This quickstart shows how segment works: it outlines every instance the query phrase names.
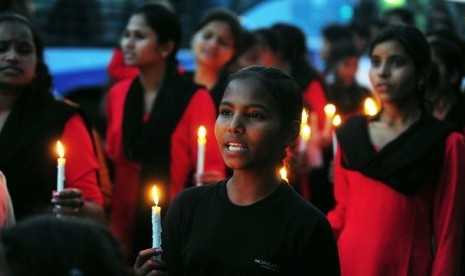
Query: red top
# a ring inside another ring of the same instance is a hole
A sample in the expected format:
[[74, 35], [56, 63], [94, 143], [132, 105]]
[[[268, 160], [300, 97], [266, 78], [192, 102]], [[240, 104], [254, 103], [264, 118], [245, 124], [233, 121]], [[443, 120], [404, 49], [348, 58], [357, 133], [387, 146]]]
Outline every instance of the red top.
[[139, 74], [139, 72], [138, 68], [125, 65], [122, 50], [118, 48], [115, 48], [107, 69], [110, 76], [116, 81], [118, 81], [129, 78], [133, 78]]
[[76, 114], [71, 117], [66, 123], [61, 139], [61, 141], [65, 148], [65, 156], [66, 160], [65, 171], [65, 188], [76, 188], [81, 190], [85, 200], [92, 201], [103, 207], [103, 199], [98, 185], [97, 178], [98, 162], [95, 154], [91, 137], [81, 116]]
[[303, 98], [306, 103], [311, 106], [316, 113], [318, 118], [319, 125], [320, 131], [324, 128], [326, 120], [326, 116], [324, 110], [324, 108], [327, 103], [327, 99], [322, 86], [319, 81], [313, 80], [315, 81], [311, 81], [307, 88], [303, 93]]
[[[204, 168], [205, 171], [218, 171], [224, 174], [226, 169], [214, 135], [214, 125], [216, 118], [216, 113], [213, 101], [209, 93], [202, 88], [195, 92], [187, 106], [171, 137], [171, 150], [170, 169], [169, 198], [173, 199], [175, 195], [184, 189], [191, 172], [196, 170], [197, 163], [197, 133], [199, 125], [204, 125], [207, 130], [207, 139]], [[107, 127], [106, 150], [108, 155], [114, 164], [114, 187], [112, 213], [110, 220], [113, 231], [124, 243], [128, 244], [132, 235], [132, 230], [138, 192], [140, 175], [139, 164], [128, 160], [125, 155], [122, 145], [122, 128], [124, 105], [127, 94], [133, 79], [126, 79], [113, 86], [109, 93], [107, 105]], [[160, 195], [162, 199], [168, 195]]]
[[414, 195], [408, 196], [400, 193], [380, 182], [355, 171], [345, 169], [341, 165], [340, 147], [337, 152], [334, 164], [334, 190], [337, 203], [335, 209], [328, 214], [328, 218], [337, 236], [342, 275], [459, 275], [461, 260], [463, 226], [465, 214], [465, 150], [464, 137], [457, 133], [451, 133], [446, 140], [444, 160], [439, 171], [438, 177], [427, 177], [426, 181]]

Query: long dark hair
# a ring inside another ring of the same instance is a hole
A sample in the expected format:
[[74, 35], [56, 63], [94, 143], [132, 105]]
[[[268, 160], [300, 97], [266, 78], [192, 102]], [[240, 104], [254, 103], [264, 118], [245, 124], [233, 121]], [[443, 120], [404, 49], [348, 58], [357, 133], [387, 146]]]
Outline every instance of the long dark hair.
[[182, 35], [182, 31], [181, 24], [179, 18], [175, 12], [171, 9], [164, 5], [156, 3], [150, 2], [152, 3], [147, 3], [140, 6], [135, 10], [133, 14], [142, 14], [150, 28], [156, 33], [158, 41], [161, 43], [165, 43], [169, 41], [174, 41], [174, 48], [168, 57], [172, 61], [176, 61], [176, 55], [181, 43]]
[[295, 26], [285, 23], [277, 23], [272, 26], [271, 29], [276, 35], [278, 39], [278, 43], [279, 53], [281, 54], [281, 58], [287, 61], [292, 65], [289, 73], [295, 80], [302, 91], [304, 91], [313, 80], [319, 81], [323, 87], [325, 87], [324, 83], [318, 71], [311, 66], [307, 60], [307, 49], [305, 36], [301, 29]]

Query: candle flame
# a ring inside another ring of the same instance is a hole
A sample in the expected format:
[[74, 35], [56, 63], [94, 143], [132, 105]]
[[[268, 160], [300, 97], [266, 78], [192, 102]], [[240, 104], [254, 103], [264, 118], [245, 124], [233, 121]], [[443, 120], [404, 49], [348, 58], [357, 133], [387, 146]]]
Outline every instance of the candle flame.
[[336, 112], [336, 108], [334, 104], [327, 104], [326, 106], [325, 104], [324, 111], [327, 117], [332, 117], [334, 116]]
[[311, 133], [311, 129], [309, 125], [304, 125], [303, 127], [302, 125], [301, 132], [301, 136], [303, 140], [308, 141], [310, 139]]
[[308, 110], [305, 108], [304, 107], [302, 111], [301, 124], [303, 125], [308, 123]]
[[198, 129], [198, 138], [205, 138], [206, 136], [206, 131], [207, 133], [206, 129], [202, 124]]
[[342, 122], [341, 116], [338, 114], [336, 114], [333, 119], [332, 122], [333, 126], [335, 127], [339, 126]]
[[364, 102], [364, 113], [369, 116], [373, 116], [377, 114], [378, 112], [378, 108], [376, 103], [373, 98], [369, 97], [367, 97]]
[[285, 167], [283, 166], [279, 171], [281, 178], [282, 179], [286, 181], [287, 182], [288, 182], [287, 175], [287, 171]]
[[61, 142], [59, 141], [57, 141], [57, 152], [60, 158], [63, 158], [65, 153], [64, 148]]
[[152, 194], [155, 205], [158, 206], [159, 198], [158, 194], [158, 190], [156, 186], [157, 185], [153, 185], [152, 190]]

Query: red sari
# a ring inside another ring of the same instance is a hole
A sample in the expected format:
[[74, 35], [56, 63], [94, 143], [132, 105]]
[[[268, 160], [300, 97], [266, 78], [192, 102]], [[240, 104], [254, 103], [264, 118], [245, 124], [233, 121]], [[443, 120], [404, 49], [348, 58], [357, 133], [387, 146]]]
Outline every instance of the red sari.
[[342, 275], [458, 275], [460, 270], [462, 235], [465, 213], [465, 154], [464, 136], [457, 133], [450, 133], [445, 142], [444, 158], [437, 178], [429, 177], [413, 195], [404, 195], [381, 182], [366, 176], [355, 170], [348, 170], [341, 166], [341, 149], [338, 148], [334, 164], [334, 178], [336, 205], [335, 209], [328, 213], [328, 218], [338, 239], [338, 245]]
[[[127, 247], [131, 244], [137, 197], [139, 192], [140, 174], [140, 164], [127, 159], [123, 149], [123, 135], [122, 130], [124, 103], [133, 79], [127, 79], [118, 83], [110, 90], [107, 105], [108, 124], [107, 126], [106, 151], [114, 166], [114, 186], [112, 211], [110, 222], [113, 232]], [[189, 181], [190, 174], [197, 167], [197, 130], [200, 125], [204, 125], [207, 130], [207, 140], [205, 156], [205, 171], [218, 171], [224, 174], [225, 168], [213, 131], [216, 116], [216, 112], [211, 97], [205, 89], [199, 89], [194, 93], [173, 132], [171, 138], [171, 147], [170, 172], [169, 195], [161, 195], [161, 199], [169, 197], [171, 199], [178, 193], [185, 188], [185, 183]], [[150, 200], [148, 190], [146, 200]]]

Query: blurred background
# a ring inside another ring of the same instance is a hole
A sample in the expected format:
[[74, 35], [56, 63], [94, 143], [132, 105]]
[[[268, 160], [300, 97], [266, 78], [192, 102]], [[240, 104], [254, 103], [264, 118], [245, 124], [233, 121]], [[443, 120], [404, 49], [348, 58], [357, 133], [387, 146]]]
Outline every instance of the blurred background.
[[[180, 64], [190, 70], [194, 65], [190, 54], [189, 39], [196, 22], [205, 11], [213, 7], [221, 6], [229, 8], [240, 15], [244, 28], [252, 30], [261, 27], [268, 27], [277, 22], [291, 23], [300, 27], [306, 34], [310, 60], [316, 67], [320, 69], [319, 50], [322, 42], [321, 29], [331, 23], [348, 23], [356, 21], [361, 24], [369, 24], [383, 18], [385, 11], [396, 8], [404, 7], [414, 11], [416, 26], [425, 31], [429, 29], [433, 21], [446, 20], [451, 21], [456, 32], [463, 37], [465, 29], [465, 1], [425, 0], [170, 0], [171, 4], [177, 9], [182, 21], [184, 34], [183, 48], [179, 53]], [[83, 89], [105, 87], [108, 78], [106, 69], [112, 53], [131, 11], [147, 0], [24, 0], [29, 7], [32, 18], [46, 43], [46, 58], [53, 75], [57, 94], [67, 95]]]

